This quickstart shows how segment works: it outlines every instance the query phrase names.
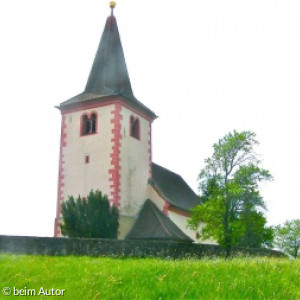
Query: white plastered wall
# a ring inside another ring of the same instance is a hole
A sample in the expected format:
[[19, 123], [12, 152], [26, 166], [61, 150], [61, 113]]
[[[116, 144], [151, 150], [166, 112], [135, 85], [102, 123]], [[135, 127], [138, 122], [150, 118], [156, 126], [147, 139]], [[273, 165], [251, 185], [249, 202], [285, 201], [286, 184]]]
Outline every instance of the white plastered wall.
[[148, 185], [149, 195], [151, 197], [149, 197], [154, 204], [155, 204], [162, 212], [165, 204], [165, 201], [157, 192], [150, 184]]
[[204, 225], [204, 223], [201, 223], [196, 231], [187, 228], [187, 224], [188, 217], [183, 216], [178, 214], [178, 213], [171, 211], [169, 211], [169, 217], [183, 232], [198, 243], [211, 244], [217, 244], [215, 241], [211, 240], [197, 240], [196, 235], [197, 230], [198, 231], [201, 235], [201, 231]]
[[[111, 167], [110, 156], [112, 147], [111, 136], [112, 127], [111, 120], [111, 112], [115, 106], [111, 105], [105, 106], [66, 114], [66, 147], [63, 148], [64, 166], [63, 165], [64, 185], [63, 193], [65, 201], [69, 195], [76, 197], [79, 195], [85, 196], [92, 190], [100, 189], [103, 193], [109, 196], [110, 192], [109, 181], [109, 168]], [[80, 135], [81, 117], [84, 113], [89, 114], [97, 112], [97, 126], [96, 133], [82, 136]], [[89, 163], [85, 164], [85, 156], [89, 154]]]
[[119, 231], [118, 229], [119, 234], [118, 235], [118, 239], [125, 239], [126, 236], [129, 231], [130, 231], [134, 224], [136, 220], [136, 217], [132, 217], [120, 215], [119, 218]]
[[[121, 111], [122, 117], [122, 125], [121, 158], [121, 199], [120, 214], [126, 216], [136, 216], [144, 202], [148, 197], [148, 180], [150, 176], [150, 129], [151, 123], [143, 117], [135, 113], [123, 106]], [[139, 118], [140, 124], [140, 140], [130, 136], [130, 118], [131, 116]]]

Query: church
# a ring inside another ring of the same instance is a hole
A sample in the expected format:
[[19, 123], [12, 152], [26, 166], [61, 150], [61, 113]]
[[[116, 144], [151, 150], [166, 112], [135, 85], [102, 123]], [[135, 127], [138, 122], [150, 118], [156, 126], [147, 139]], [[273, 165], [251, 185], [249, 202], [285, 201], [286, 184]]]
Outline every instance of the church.
[[61, 236], [60, 225], [62, 221], [61, 204], [70, 196], [86, 196], [90, 191], [99, 189], [102, 193], [107, 195], [111, 203], [118, 207], [120, 216], [120, 222], [118, 239], [146, 239], [191, 242], [196, 241], [197, 232], [187, 229], [187, 220], [190, 215], [190, 209], [199, 204], [199, 199], [195, 193], [179, 175], [157, 164], [152, 161], [152, 138], [151, 129], [152, 123], [157, 117], [155, 113], [136, 98], [133, 93], [114, 12], [115, 2], [110, 2], [111, 14], [107, 19], [105, 26], [84, 91], [57, 106], [61, 113], [61, 134], [59, 168], [57, 208], [55, 222], [54, 236]]

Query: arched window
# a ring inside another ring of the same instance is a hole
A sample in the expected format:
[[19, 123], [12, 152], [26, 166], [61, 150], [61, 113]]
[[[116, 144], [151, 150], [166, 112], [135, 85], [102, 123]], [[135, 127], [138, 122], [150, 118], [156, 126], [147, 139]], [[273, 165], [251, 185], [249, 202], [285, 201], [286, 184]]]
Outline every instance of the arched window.
[[138, 139], [140, 139], [140, 123], [139, 119], [132, 116], [130, 118], [130, 135], [135, 138]]
[[96, 133], [97, 121], [97, 115], [96, 113], [92, 113], [89, 117], [87, 114], [84, 114], [81, 118], [81, 135], [86, 135]]
[[89, 127], [88, 117], [86, 114], [82, 116], [81, 119], [81, 135], [85, 135], [88, 134], [89, 130], [88, 126]]

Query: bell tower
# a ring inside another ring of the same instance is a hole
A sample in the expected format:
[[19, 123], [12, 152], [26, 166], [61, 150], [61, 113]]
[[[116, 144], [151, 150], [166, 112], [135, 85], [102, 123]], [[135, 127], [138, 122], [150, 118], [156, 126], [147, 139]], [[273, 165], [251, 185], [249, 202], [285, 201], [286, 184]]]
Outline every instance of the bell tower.
[[58, 188], [57, 207], [54, 235], [60, 236], [61, 210], [61, 204], [70, 196], [85, 196], [92, 190], [98, 189], [108, 196], [111, 202], [119, 208], [120, 216], [120, 238], [124, 236], [131, 227], [139, 210], [148, 196], [148, 181], [151, 177], [152, 172], [151, 125], [156, 116], [152, 111], [136, 99], [132, 90], [119, 33], [116, 19], [113, 13], [116, 3], [110, 2], [111, 14], [107, 19], [104, 30], [99, 44], [85, 89], [82, 93], [62, 103], [57, 107], [62, 114]]

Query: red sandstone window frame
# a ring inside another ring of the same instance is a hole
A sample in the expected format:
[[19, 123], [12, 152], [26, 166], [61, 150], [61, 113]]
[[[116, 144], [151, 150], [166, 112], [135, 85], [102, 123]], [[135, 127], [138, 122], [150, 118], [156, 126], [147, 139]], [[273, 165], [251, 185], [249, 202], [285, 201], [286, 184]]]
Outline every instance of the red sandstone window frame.
[[132, 116], [130, 116], [130, 136], [136, 139], [140, 140], [140, 122], [139, 118]]
[[98, 124], [98, 116], [97, 112], [91, 112], [90, 114], [86, 113], [82, 114], [80, 120], [80, 136], [85, 136], [98, 133], [97, 132]]

